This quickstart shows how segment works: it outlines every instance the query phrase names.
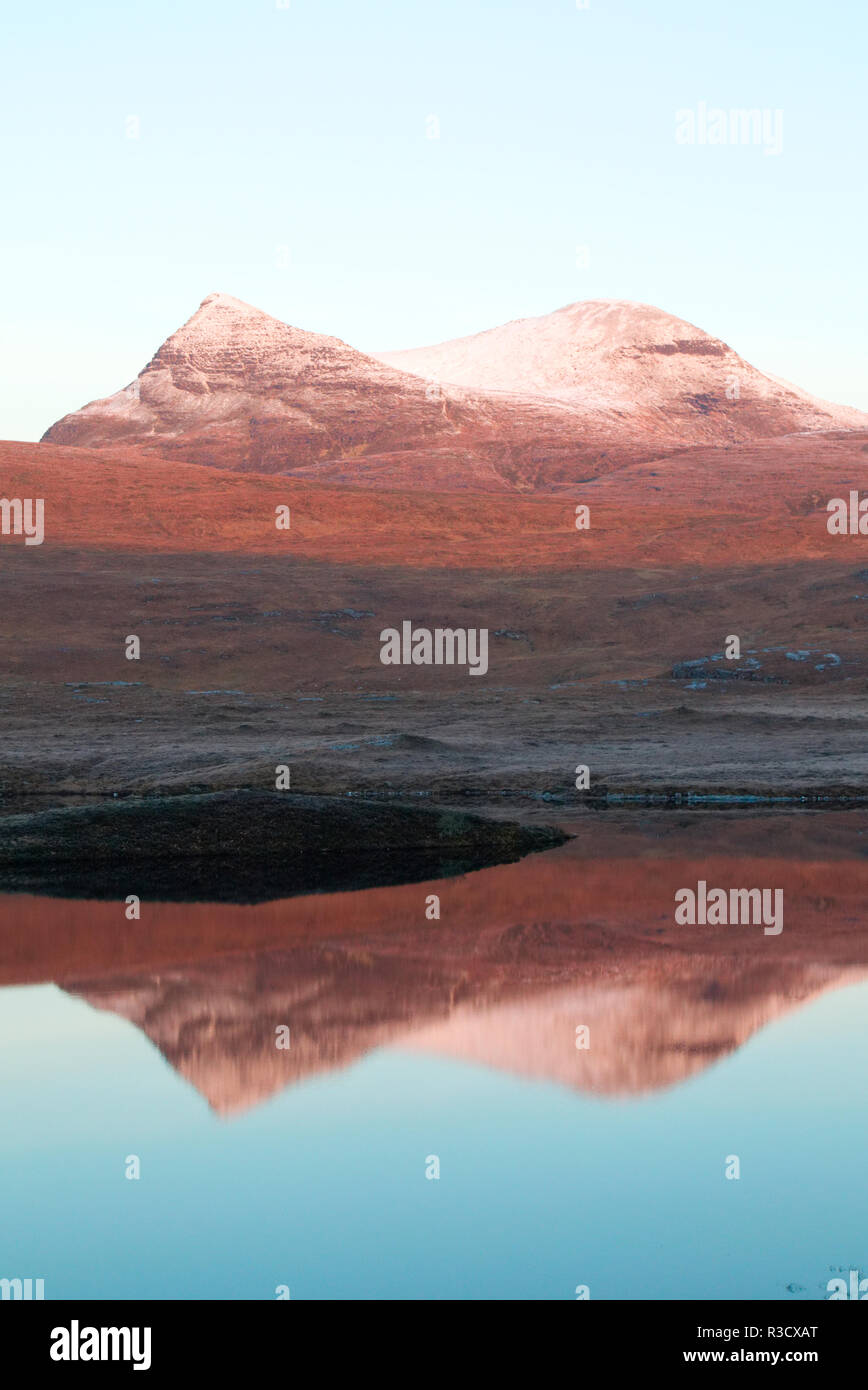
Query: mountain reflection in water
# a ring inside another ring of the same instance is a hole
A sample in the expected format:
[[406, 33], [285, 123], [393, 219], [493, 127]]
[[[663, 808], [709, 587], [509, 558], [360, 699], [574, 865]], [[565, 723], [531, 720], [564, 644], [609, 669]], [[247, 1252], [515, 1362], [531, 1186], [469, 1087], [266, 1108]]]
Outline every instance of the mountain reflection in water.
[[[863, 980], [868, 972], [868, 946], [861, 929], [868, 877], [862, 826], [849, 812], [686, 815], [665, 813], [585, 817], [567, 827], [576, 837], [558, 849], [456, 878], [244, 906], [143, 902], [140, 922], [126, 921], [123, 904], [16, 897], [0, 898], [0, 985], [54, 982], [70, 994], [133, 1023], [220, 1115], [234, 1115], [309, 1077], [346, 1067], [379, 1047], [422, 1051], [605, 1097], [629, 1097], [673, 1087], [732, 1053], [767, 1024], [824, 992]], [[683, 927], [674, 923], [674, 893], [701, 880], [718, 886], [782, 888], [785, 901], [784, 932], [772, 938], [755, 926]], [[276, 1029], [290, 1026], [290, 1049], [275, 1047]], [[430, 894], [440, 897], [440, 920], [425, 916]], [[578, 1026], [590, 1029], [590, 1047], [575, 1046]]]

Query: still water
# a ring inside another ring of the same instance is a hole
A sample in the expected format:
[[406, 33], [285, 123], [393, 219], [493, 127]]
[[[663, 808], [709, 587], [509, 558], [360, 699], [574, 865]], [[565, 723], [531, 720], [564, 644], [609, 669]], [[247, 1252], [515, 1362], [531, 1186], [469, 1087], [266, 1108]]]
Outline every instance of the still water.
[[[868, 1112], [868, 950], [862, 918], [868, 879], [864, 829], [853, 814], [660, 816], [579, 821], [567, 846], [459, 878], [250, 906], [143, 903], [140, 922], [125, 921], [123, 905], [5, 896], [0, 907], [0, 1277], [44, 1278], [46, 1297], [271, 1299], [286, 1285], [293, 1299], [573, 1299], [584, 1284], [593, 1298], [823, 1298], [838, 1271], [868, 1270]], [[752, 927], [675, 927], [673, 893], [697, 882], [784, 889], [785, 923], [777, 938]], [[440, 896], [440, 919], [425, 916], [431, 893]], [[274, 1046], [279, 1027], [289, 1027], [289, 1049]], [[140, 1178], [125, 1177], [132, 1155], [140, 1160]], [[576, 1028], [587, 1029], [588, 1048], [576, 1047]]]

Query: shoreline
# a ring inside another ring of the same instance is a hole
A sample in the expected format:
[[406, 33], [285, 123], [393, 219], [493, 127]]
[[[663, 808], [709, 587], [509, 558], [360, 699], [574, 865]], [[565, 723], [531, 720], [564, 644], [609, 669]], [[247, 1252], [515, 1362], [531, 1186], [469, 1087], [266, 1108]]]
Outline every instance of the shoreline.
[[401, 806], [286, 793], [240, 790], [120, 799], [5, 816], [0, 821], [0, 891], [100, 900], [129, 896], [169, 902], [216, 901], [250, 903], [308, 893], [342, 891], [443, 878], [497, 864], [513, 862], [535, 851], [557, 847], [570, 837], [559, 828], [488, 819], [455, 809]]

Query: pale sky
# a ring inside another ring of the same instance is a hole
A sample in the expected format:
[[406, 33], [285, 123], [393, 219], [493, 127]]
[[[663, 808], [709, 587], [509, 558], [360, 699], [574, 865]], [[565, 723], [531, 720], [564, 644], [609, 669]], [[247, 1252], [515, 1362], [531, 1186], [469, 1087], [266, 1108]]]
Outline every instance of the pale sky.
[[[8, 18], [1, 95], [4, 188], [0, 438], [36, 439], [59, 415], [124, 386], [210, 291], [231, 293], [303, 328], [329, 333], [369, 352], [425, 345], [588, 298], [613, 297], [653, 303], [724, 339], [756, 366], [826, 398], [868, 409], [866, 375], [864, 50], [868, 27], [862, 0], [734, 0], [718, 6], [691, 0], [594, 0], [583, 10], [572, 0], [366, 0], [154, 0], [147, 5], [45, 0]], [[759, 109], [781, 123], [782, 143], [678, 144], [675, 112], [700, 109]]]

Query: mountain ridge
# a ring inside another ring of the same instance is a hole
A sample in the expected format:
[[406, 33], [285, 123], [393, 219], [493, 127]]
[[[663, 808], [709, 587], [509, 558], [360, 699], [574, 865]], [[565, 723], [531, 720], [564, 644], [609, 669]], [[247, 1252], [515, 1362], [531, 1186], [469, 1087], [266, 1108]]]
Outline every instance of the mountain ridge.
[[614, 300], [583, 301], [429, 348], [369, 355], [337, 338], [294, 327], [229, 294], [213, 293], [164, 341], [132, 383], [55, 421], [40, 442], [97, 449], [118, 445], [231, 471], [290, 474], [372, 485], [519, 491], [554, 490], [683, 448], [745, 443], [797, 433], [868, 428], [868, 415], [819, 401], [758, 371], [718, 338], [653, 306]]

